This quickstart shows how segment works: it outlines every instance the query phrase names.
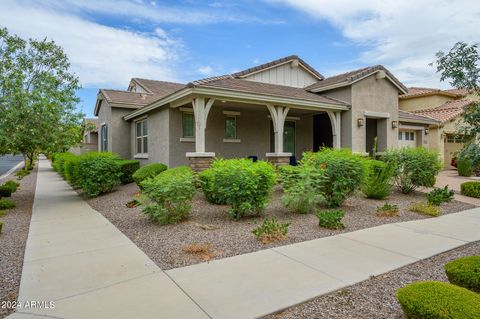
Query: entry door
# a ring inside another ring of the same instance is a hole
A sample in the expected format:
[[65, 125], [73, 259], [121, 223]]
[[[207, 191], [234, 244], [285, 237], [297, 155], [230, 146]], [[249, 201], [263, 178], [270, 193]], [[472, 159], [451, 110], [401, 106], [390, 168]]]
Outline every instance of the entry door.
[[284, 152], [288, 152], [292, 153], [293, 156], [295, 156], [295, 122], [293, 121], [285, 121], [284, 126], [284, 143], [283, 148]]

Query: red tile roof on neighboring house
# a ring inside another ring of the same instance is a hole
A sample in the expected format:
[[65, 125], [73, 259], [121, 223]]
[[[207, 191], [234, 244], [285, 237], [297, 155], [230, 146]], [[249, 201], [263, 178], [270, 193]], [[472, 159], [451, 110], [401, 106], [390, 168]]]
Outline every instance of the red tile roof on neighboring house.
[[444, 90], [433, 88], [411, 87], [409, 87], [407, 93], [400, 96], [400, 99], [407, 99], [417, 97], [433, 95], [440, 95], [457, 98], [460, 97], [467, 95], [467, 91], [465, 90], [454, 89]]
[[445, 123], [454, 119], [461, 115], [463, 112], [465, 107], [471, 105], [473, 101], [466, 99], [462, 100], [457, 100], [449, 101], [437, 107], [424, 109], [420, 110], [415, 110], [411, 112], [422, 115], [436, 120], [442, 123]]
[[426, 124], [430, 124], [434, 125], [436, 124], [440, 124], [440, 122], [436, 120], [426, 116], [405, 111], [399, 110], [399, 120], [402, 122], [410, 122]]

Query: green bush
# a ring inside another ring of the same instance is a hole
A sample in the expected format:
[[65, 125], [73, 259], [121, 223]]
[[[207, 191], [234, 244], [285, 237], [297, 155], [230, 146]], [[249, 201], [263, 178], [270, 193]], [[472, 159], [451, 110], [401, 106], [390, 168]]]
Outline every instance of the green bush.
[[10, 197], [12, 193], [12, 188], [4, 185], [1, 185], [0, 188], [0, 198], [5, 197]]
[[432, 187], [435, 183], [436, 176], [440, 170], [442, 166], [439, 159], [438, 151], [428, 150], [422, 147], [416, 148], [404, 147], [404, 148], [388, 150], [382, 155], [381, 160], [385, 162], [390, 166], [395, 166], [394, 177], [395, 183], [402, 193], [408, 194], [412, 192], [418, 187], [424, 186], [427, 187]]
[[367, 166], [365, 177], [363, 180], [361, 187], [361, 191], [365, 194], [367, 198], [380, 199], [386, 198], [391, 194], [392, 188], [391, 184], [394, 171], [395, 171], [395, 167], [387, 164], [384, 162], [375, 160], [371, 160], [367, 162], [366, 168]]
[[3, 227], [3, 223], [1, 220], [0, 222], [0, 235], [2, 232]]
[[473, 181], [469, 182], [465, 182], [461, 184], [461, 194], [466, 196], [480, 198], [480, 182], [478, 181]]
[[122, 174], [121, 175], [121, 181], [123, 184], [127, 184], [133, 182], [133, 175], [140, 167], [140, 162], [137, 160], [119, 160], [120, 170]]
[[367, 160], [361, 156], [353, 153], [347, 149], [335, 149], [325, 148], [317, 152], [307, 152], [303, 154], [301, 165], [305, 167], [309, 166], [318, 169], [323, 170], [324, 174], [318, 182], [319, 190], [325, 198], [325, 203], [327, 207], [336, 207], [341, 206], [348, 196], [350, 196], [355, 190], [359, 188], [364, 177]]
[[216, 202], [223, 203], [230, 205], [228, 212], [231, 218], [240, 218], [246, 215], [254, 215], [262, 213], [268, 205], [269, 200], [269, 196], [273, 189], [276, 178], [276, 173], [274, 167], [269, 163], [262, 161], [253, 162], [248, 159], [234, 159], [228, 160], [218, 159], [213, 162], [211, 167], [200, 174], [201, 185], [206, 197], [212, 199]]
[[[80, 156], [78, 163], [78, 184], [87, 196], [92, 197], [98, 196], [98, 195], [112, 191], [116, 186], [120, 185], [120, 179], [121, 175], [118, 155], [106, 152], [90, 152]], [[55, 162], [59, 161], [57, 158]]]
[[411, 319], [469, 319], [480, 318], [480, 295], [461, 287], [446, 283], [429, 281], [417, 282], [408, 285], [402, 288], [397, 291], [397, 297], [406, 318]]
[[[295, 173], [295, 178], [288, 181], [284, 179], [286, 183], [287, 187], [284, 186], [284, 193], [282, 200], [283, 205], [297, 213], [304, 214], [311, 212], [316, 208], [318, 204], [324, 202], [325, 198], [323, 194], [323, 186], [326, 179], [325, 169], [318, 167], [308, 166], [297, 166]], [[293, 176], [290, 174], [289, 178]]]
[[397, 216], [399, 211], [398, 206], [393, 204], [386, 203], [382, 206], [377, 207], [376, 211], [378, 216], [382, 216], [389, 217]]
[[464, 158], [458, 158], [457, 163], [457, 171], [459, 176], [469, 177], [471, 176], [473, 172], [473, 168], [471, 160]]
[[453, 284], [466, 288], [475, 292], [480, 293], [480, 256], [467, 256], [469, 257], [460, 258], [450, 262], [445, 265], [445, 270], [449, 281]]
[[268, 219], [266, 217], [261, 225], [252, 230], [252, 233], [256, 236], [257, 240], [258, 240], [265, 244], [280, 240], [286, 239], [288, 231], [289, 223], [280, 223], [274, 218]]
[[24, 179], [22, 178], [30, 174], [30, 171], [25, 169], [21, 169], [16, 172], [17, 179], [19, 180]]
[[344, 211], [341, 209], [338, 209], [334, 210], [317, 211], [316, 216], [318, 217], [319, 221], [319, 226], [324, 228], [333, 229], [341, 229], [345, 228], [345, 226], [342, 221], [342, 220], [344, 216]]
[[3, 186], [7, 187], [11, 189], [12, 193], [16, 192], [18, 188], [21, 185], [17, 182], [12, 180], [8, 180], [10, 181], [5, 182]]
[[153, 178], [147, 179], [142, 182], [142, 193], [146, 198], [145, 207], [143, 211], [150, 219], [161, 224], [170, 224], [177, 223], [187, 218], [191, 209], [191, 201], [196, 192], [195, 183], [195, 179], [194, 172], [188, 167], [182, 166], [166, 170]]
[[454, 191], [448, 189], [448, 185], [443, 188], [436, 188], [430, 192], [426, 195], [427, 199], [430, 204], [438, 206], [442, 203], [445, 202], [449, 202], [453, 199], [454, 195]]
[[[458, 160], [467, 160], [473, 172], [475, 172], [479, 170], [480, 166], [480, 146], [476, 143], [470, 143], [465, 145], [462, 149], [457, 155]], [[457, 165], [458, 167], [458, 162]]]
[[284, 165], [285, 166], [280, 166], [278, 170], [279, 177], [279, 181], [282, 186], [284, 191], [289, 189], [291, 186], [295, 185], [299, 178], [300, 170], [301, 170], [300, 166]]
[[0, 210], [6, 209], [10, 209], [15, 207], [17, 205], [12, 200], [8, 199], [0, 199]]
[[70, 159], [77, 157], [77, 156], [71, 153], [67, 152], [63, 153], [57, 153], [54, 158], [56, 159], [52, 162], [53, 169], [57, 172], [63, 177], [65, 176], [65, 162]]
[[431, 204], [427, 202], [419, 202], [414, 204], [410, 207], [411, 212], [412, 211], [423, 215], [433, 216], [434, 217], [438, 217], [440, 214], [440, 210], [438, 206]]
[[70, 156], [65, 159], [63, 164], [64, 170], [64, 171], [63, 175], [68, 182], [73, 185], [77, 185], [79, 182], [79, 174], [78, 167], [80, 160], [80, 156]]
[[132, 177], [136, 184], [141, 188], [142, 188], [141, 183], [145, 180], [149, 178], [152, 178], [163, 172], [167, 170], [167, 166], [165, 164], [159, 163], [152, 163], [144, 166], [143, 166], [135, 171], [132, 175]]

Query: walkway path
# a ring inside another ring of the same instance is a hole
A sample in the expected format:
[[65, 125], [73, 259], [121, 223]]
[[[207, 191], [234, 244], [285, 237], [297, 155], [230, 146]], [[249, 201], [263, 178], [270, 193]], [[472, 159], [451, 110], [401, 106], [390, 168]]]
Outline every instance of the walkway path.
[[[317, 296], [367, 279], [372, 275], [378, 275], [417, 261], [480, 239], [480, 208], [441, 217], [380, 226], [344, 234], [256, 252], [171, 270], [163, 272], [128, 239], [102, 216], [83, 201], [49, 167], [45, 159], [41, 163], [20, 291], [20, 300], [56, 300], [54, 309], [21, 310], [25, 312], [62, 318], [254, 318], [286, 308]], [[17, 313], [9, 318], [38, 318]]]

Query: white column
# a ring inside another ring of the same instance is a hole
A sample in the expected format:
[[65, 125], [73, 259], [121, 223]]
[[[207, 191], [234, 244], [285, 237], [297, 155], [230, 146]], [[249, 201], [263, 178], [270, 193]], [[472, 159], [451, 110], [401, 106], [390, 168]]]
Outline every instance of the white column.
[[289, 109], [288, 107], [278, 106], [274, 106], [270, 104], [267, 104], [267, 107], [271, 115], [273, 124], [274, 136], [274, 154], [269, 155], [274, 155], [291, 156], [291, 154], [283, 153], [283, 145], [284, 125], [286, 117], [288, 113]]
[[330, 119], [332, 128], [333, 143], [332, 143], [334, 148], [340, 148], [341, 146], [341, 111], [337, 112], [327, 111], [327, 113]]
[[199, 97], [192, 100], [195, 122], [195, 153], [187, 153], [188, 157], [209, 156], [214, 156], [214, 153], [205, 153], [205, 133], [207, 120], [209, 112], [215, 100], [213, 98], [207, 99], [203, 97]]

